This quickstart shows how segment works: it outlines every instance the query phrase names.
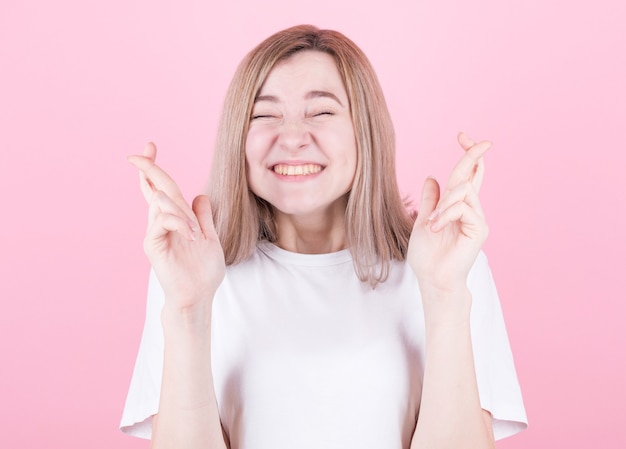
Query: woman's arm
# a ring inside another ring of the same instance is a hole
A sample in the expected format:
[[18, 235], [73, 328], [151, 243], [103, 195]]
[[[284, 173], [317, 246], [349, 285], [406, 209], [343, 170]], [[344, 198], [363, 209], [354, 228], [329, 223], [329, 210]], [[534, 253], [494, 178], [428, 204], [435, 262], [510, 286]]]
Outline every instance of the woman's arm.
[[224, 255], [214, 228], [210, 203], [206, 196], [197, 196], [191, 207], [187, 204], [175, 182], [155, 163], [156, 147], [149, 143], [141, 156], [132, 156], [128, 160], [140, 170], [140, 185], [149, 207], [149, 222], [144, 243], [144, 249], [163, 288], [165, 300], [161, 315], [164, 337], [164, 364], [158, 415], [153, 418], [152, 448], [161, 449], [222, 449], [227, 447], [220, 421], [214, 389], [211, 366], [211, 314], [214, 295], [225, 275]]
[[[471, 448], [486, 449], [495, 447], [490, 413], [481, 409], [479, 398], [471, 343], [469, 313], [458, 313], [453, 312], [448, 314], [450, 322], [426, 322], [426, 355], [423, 385], [419, 416], [411, 446], [412, 449], [431, 448]], [[460, 304], [468, 304], [472, 301], [469, 291], [448, 292], [445, 298], [441, 294], [431, 300], [450, 304], [454, 309]]]
[[466, 152], [452, 172], [444, 192], [440, 194], [439, 184], [433, 179], [428, 179], [424, 186], [419, 213], [411, 237], [407, 258], [418, 279], [424, 309], [425, 325], [425, 362], [421, 404], [411, 449], [490, 449], [495, 447], [490, 415], [481, 409], [475, 371], [470, 328], [470, 313], [472, 298], [467, 286], [468, 274], [488, 234], [488, 228], [478, 197], [484, 170], [482, 157], [490, 146], [489, 142], [475, 143], [462, 133], [457, 138]]
[[210, 337], [211, 312], [209, 303], [207, 309], [190, 312], [183, 312], [165, 306], [162, 315], [165, 349], [159, 412], [153, 419], [152, 448], [159, 449], [165, 448], [188, 449], [197, 448], [208, 449], [227, 448], [222, 429], [214, 389], [211, 366]]

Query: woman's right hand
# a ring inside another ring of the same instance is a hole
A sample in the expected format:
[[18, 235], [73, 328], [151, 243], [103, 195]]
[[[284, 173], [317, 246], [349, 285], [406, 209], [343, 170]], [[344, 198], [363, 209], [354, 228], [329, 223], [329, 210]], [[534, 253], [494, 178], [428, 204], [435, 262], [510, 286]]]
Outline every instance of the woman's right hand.
[[186, 202], [180, 190], [172, 178], [155, 163], [157, 149], [153, 143], [147, 143], [142, 155], [129, 156], [129, 161], [140, 170], [140, 187], [149, 206], [148, 226], [144, 242], [144, 250], [150, 261], [167, 298], [166, 305], [182, 311], [202, 310], [211, 301], [225, 274], [224, 254], [214, 227], [210, 203], [207, 195], [199, 195], [194, 199], [192, 207]]

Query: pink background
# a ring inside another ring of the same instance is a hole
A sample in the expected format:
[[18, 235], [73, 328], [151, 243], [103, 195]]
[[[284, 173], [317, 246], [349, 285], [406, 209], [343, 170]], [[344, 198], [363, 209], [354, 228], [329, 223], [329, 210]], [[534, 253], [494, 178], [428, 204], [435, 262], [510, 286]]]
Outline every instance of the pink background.
[[124, 156], [141, 151], [146, 140], [158, 142], [161, 162], [180, 183], [188, 198], [204, 189], [217, 120], [227, 83], [244, 53], [273, 31], [302, 22], [341, 30], [365, 49], [379, 73], [397, 129], [402, 192], [418, 196], [425, 175], [445, 177], [460, 154], [454, 139], [458, 130], [494, 141], [482, 195], [492, 232], [485, 247], [497, 280], [531, 424], [523, 434], [499, 443], [498, 448], [622, 448], [626, 439], [626, 346], [624, 285], [626, 158], [623, 132], [626, 121], [626, 3], [622, 0], [579, 2], [563, 0], [450, 0], [373, 2], [325, 0], [309, 3], [286, 0], [231, 2], [121, 0], [109, 1], [62, 0], [54, 1], [2, 0], [0, 7], [0, 189], [2, 214], [0, 240], [0, 358], [0, 447], [147, 448], [149, 443], [122, 435], [117, 429], [141, 333], [148, 266], [141, 249], [146, 209], [137, 184], [137, 175]]

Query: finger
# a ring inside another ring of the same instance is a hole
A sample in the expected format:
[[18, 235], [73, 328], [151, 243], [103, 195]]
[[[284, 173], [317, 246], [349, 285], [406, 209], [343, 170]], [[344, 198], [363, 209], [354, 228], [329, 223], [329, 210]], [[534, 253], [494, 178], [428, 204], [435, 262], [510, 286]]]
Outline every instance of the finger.
[[442, 211], [438, 218], [434, 220], [430, 228], [431, 232], [438, 232], [451, 225], [457, 223], [461, 225], [461, 232], [468, 237], [482, 239], [486, 238], [488, 230], [484, 217], [478, 215], [476, 211], [464, 202], [459, 202], [454, 204], [450, 207]]
[[[146, 181], [150, 187], [150, 191], [161, 190], [174, 201], [184, 210], [188, 213], [189, 216], [193, 216], [191, 209], [185, 200], [180, 190], [174, 180], [152, 160], [147, 157], [134, 155], [127, 159], [144, 174]], [[151, 198], [150, 194], [147, 198]]]
[[[144, 196], [147, 200], [155, 190], [157, 190], [150, 180], [146, 176], [144, 172], [140, 171], [139, 173], [140, 181], [140, 187]], [[147, 158], [155, 162], [156, 158], [157, 151], [156, 146], [153, 142], [148, 142], [145, 146], [142, 155]]]
[[139, 169], [153, 185], [156, 189], [165, 191], [168, 195], [173, 196], [170, 194], [180, 192], [176, 184], [171, 177], [152, 160], [149, 157], [137, 155], [133, 155], [128, 157], [129, 162]]
[[434, 219], [447, 209], [457, 203], [466, 203], [471, 208], [475, 210], [479, 216], [483, 216], [483, 213], [479, 198], [472, 182], [466, 181], [450, 191], [445, 193], [441, 198], [432, 216]]
[[201, 230], [205, 237], [213, 237], [217, 238], [217, 236], [214, 224], [211, 206], [208, 196], [204, 195], [198, 195], [193, 201], [192, 208], [198, 220]]
[[446, 186], [446, 190], [451, 190], [462, 182], [464, 181], [473, 179], [476, 172], [476, 168], [479, 162], [482, 157], [492, 145], [490, 141], [483, 141], [468, 149], [453, 169], [447, 184]]
[[156, 160], [157, 150], [156, 145], [152, 142], [147, 142], [142, 153], [143, 156], [147, 158], [152, 160], [153, 162]]
[[[139, 170], [139, 175], [140, 189], [143, 195], [145, 200], [149, 203], [154, 193], [157, 189], [149, 179], [143, 171]], [[128, 156], [127, 159], [131, 164], [138, 168], [136, 164], [135, 165], [135, 160], [136, 156]]]
[[485, 169], [485, 164], [484, 159], [482, 156], [478, 161], [475, 167], [474, 173], [470, 180], [472, 183], [477, 194], [479, 192], [483, 181]]
[[154, 186], [148, 179], [143, 172], [139, 171], [140, 188], [144, 197], [148, 203], [150, 199], [157, 189]]
[[149, 225], [144, 242], [144, 248], [146, 252], [149, 252], [149, 248], [156, 242], [171, 232], [175, 232], [177, 233], [187, 240], [192, 241], [196, 238], [195, 234], [189, 230], [186, 219], [180, 216], [166, 213], [160, 213], [154, 221]]
[[157, 220], [158, 216], [163, 213], [178, 216], [185, 220], [190, 231], [194, 233], [199, 230], [195, 216], [190, 216], [162, 191], [155, 191], [149, 206], [149, 224]]
[[440, 198], [440, 188], [438, 182], [433, 178], [430, 177], [425, 180], [422, 192], [419, 211], [417, 216], [416, 223], [424, 223], [429, 220]]
[[[476, 191], [479, 192], [481, 187], [484, 174], [484, 158], [481, 157], [474, 168], [474, 174], [472, 180], [474, 184]], [[470, 138], [464, 132], [460, 132], [457, 136], [457, 139], [462, 148], [467, 152], [472, 146], [476, 145], [476, 142]]]
[[467, 136], [464, 132], [459, 132], [457, 136], [457, 139], [459, 143], [465, 151], [469, 150], [470, 148], [476, 144], [477, 143]]
[[[144, 197], [148, 203], [153, 193], [156, 189], [149, 179], [148, 179], [144, 173], [140, 170], [139, 174], [140, 184], [140, 188]], [[154, 162], [156, 158], [156, 147], [154, 143], [148, 142], [145, 146], [142, 152], [142, 156], [148, 158]], [[132, 164], [136, 166], [134, 162], [134, 156], [128, 156], [127, 158]]]

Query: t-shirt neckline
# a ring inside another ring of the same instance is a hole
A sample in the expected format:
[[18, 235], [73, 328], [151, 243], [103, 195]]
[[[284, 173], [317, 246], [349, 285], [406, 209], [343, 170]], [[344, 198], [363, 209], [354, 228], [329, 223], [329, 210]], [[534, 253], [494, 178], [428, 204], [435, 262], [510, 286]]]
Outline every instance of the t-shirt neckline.
[[259, 250], [268, 257], [282, 263], [304, 266], [323, 266], [336, 265], [348, 262], [352, 262], [352, 257], [349, 249], [340, 250], [336, 252], [319, 254], [306, 254], [289, 251], [279, 247], [271, 242], [264, 241], [257, 244]]

